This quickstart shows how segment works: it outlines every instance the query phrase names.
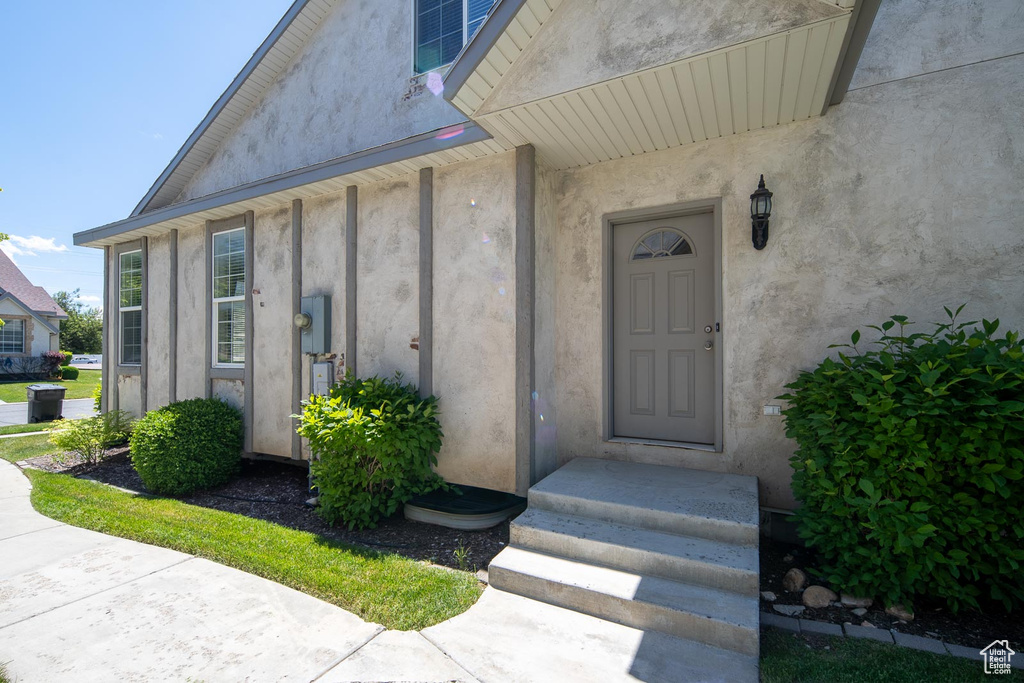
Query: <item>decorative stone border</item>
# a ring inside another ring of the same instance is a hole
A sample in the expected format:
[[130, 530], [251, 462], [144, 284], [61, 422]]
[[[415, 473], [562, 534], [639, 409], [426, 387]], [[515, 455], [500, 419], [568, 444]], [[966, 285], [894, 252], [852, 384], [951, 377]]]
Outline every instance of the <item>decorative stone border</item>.
[[[978, 650], [968, 647], [947, 643], [938, 639], [928, 638], [884, 629], [867, 627], [849, 624], [841, 626], [837, 624], [783, 616], [770, 612], [761, 611], [760, 616], [760, 624], [762, 629], [770, 627], [795, 633], [869, 639], [902, 647], [938, 654], [946, 654], [983, 663], [983, 658]], [[1017, 657], [1010, 663], [1014, 669], [1024, 669], [1024, 657]]]

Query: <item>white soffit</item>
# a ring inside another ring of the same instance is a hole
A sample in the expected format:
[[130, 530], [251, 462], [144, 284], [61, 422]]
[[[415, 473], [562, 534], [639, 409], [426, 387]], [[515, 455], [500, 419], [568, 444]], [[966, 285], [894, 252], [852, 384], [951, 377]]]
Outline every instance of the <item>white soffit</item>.
[[[811, 118], [824, 112], [833, 76], [839, 63], [851, 13], [844, 13], [835, 17], [568, 92], [483, 115], [474, 115], [502, 74], [493, 66], [492, 54], [503, 44], [500, 40], [452, 100], [506, 147], [533, 144], [544, 161], [555, 169], [562, 170]], [[852, 0], [840, 0], [837, 5], [851, 4]], [[536, 0], [550, 6], [554, 0]]]
[[463, 113], [472, 118], [502, 77], [515, 61], [555, 10], [562, 4], [563, 0], [525, 0], [518, 11], [475, 69], [466, 79], [450, 102]]
[[[150, 218], [149, 213], [75, 235], [75, 246], [103, 247], [111, 246], [143, 237], [150, 237], [165, 234], [173, 229], [187, 229], [211, 220], [234, 217], [251, 210], [256, 211], [285, 205], [296, 199], [307, 199], [344, 190], [350, 185], [363, 185], [416, 173], [422, 168], [439, 167], [509, 151], [493, 139], [484, 139], [458, 146], [457, 137], [463, 126], [455, 126], [450, 129], [454, 145], [427, 153], [310, 182], [292, 183], [285, 189], [259, 194], [259, 186], [291, 174], [286, 174], [250, 184], [256, 189], [247, 193], [248, 185], [169, 207], [167, 211], [179, 210], [173, 217], [162, 219], [160, 215], [166, 211], [155, 210]], [[208, 208], [191, 207], [198, 204], [206, 204]], [[222, 195], [224, 200], [216, 200], [217, 195]], [[437, 139], [444, 139], [445, 131]], [[235, 201], [234, 196], [244, 197]], [[482, 130], [479, 136], [487, 136]]]
[[197, 170], [207, 162], [213, 153], [303, 46], [322, 20], [336, 4], [336, 0], [299, 0], [279, 23], [185, 143], [133, 212], [132, 216], [169, 205], [180, 193]]

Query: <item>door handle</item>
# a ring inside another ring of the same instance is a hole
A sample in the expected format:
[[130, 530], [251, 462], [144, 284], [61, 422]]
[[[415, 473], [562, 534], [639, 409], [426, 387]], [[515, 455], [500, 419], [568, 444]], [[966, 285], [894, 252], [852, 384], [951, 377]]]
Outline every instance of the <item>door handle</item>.
[[704, 345], [704, 349], [707, 351], [711, 351], [712, 350], [714, 345], [713, 341], [709, 340], [707, 341], [706, 341]]

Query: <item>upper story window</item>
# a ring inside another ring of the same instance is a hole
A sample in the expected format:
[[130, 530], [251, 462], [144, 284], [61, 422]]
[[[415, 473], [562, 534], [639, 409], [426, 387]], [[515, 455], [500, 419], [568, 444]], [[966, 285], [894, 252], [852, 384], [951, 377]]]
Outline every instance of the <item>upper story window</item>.
[[484, 21], [495, 0], [415, 0], [415, 72], [423, 73], [451, 63]]
[[213, 294], [214, 364], [221, 367], [243, 366], [245, 361], [245, 299], [246, 283], [245, 260], [245, 228], [238, 228], [213, 234]]
[[8, 319], [0, 329], [0, 353], [24, 353], [25, 349], [24, 330], [24, 321], [20, 319]]
[[120, 365], [140, 365], [142, 354], [142, 306], [143, 302], [142, 287], [143, 268], [141, 251], [133, 251], [120, 254], [119, 261], [119, 285]]

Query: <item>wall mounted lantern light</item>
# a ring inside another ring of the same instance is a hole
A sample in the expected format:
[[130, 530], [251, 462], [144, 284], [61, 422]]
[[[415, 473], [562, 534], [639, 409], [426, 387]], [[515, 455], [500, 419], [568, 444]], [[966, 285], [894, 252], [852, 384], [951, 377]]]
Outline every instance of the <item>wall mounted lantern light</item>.
[[757, 190], [751, 196], [752, 241], [755, 249], [762, 250], [766, 245], [769, 233], [769, 218], [771, 214], [773, 193], [766, 188], [763, 174], [761, 174]]

